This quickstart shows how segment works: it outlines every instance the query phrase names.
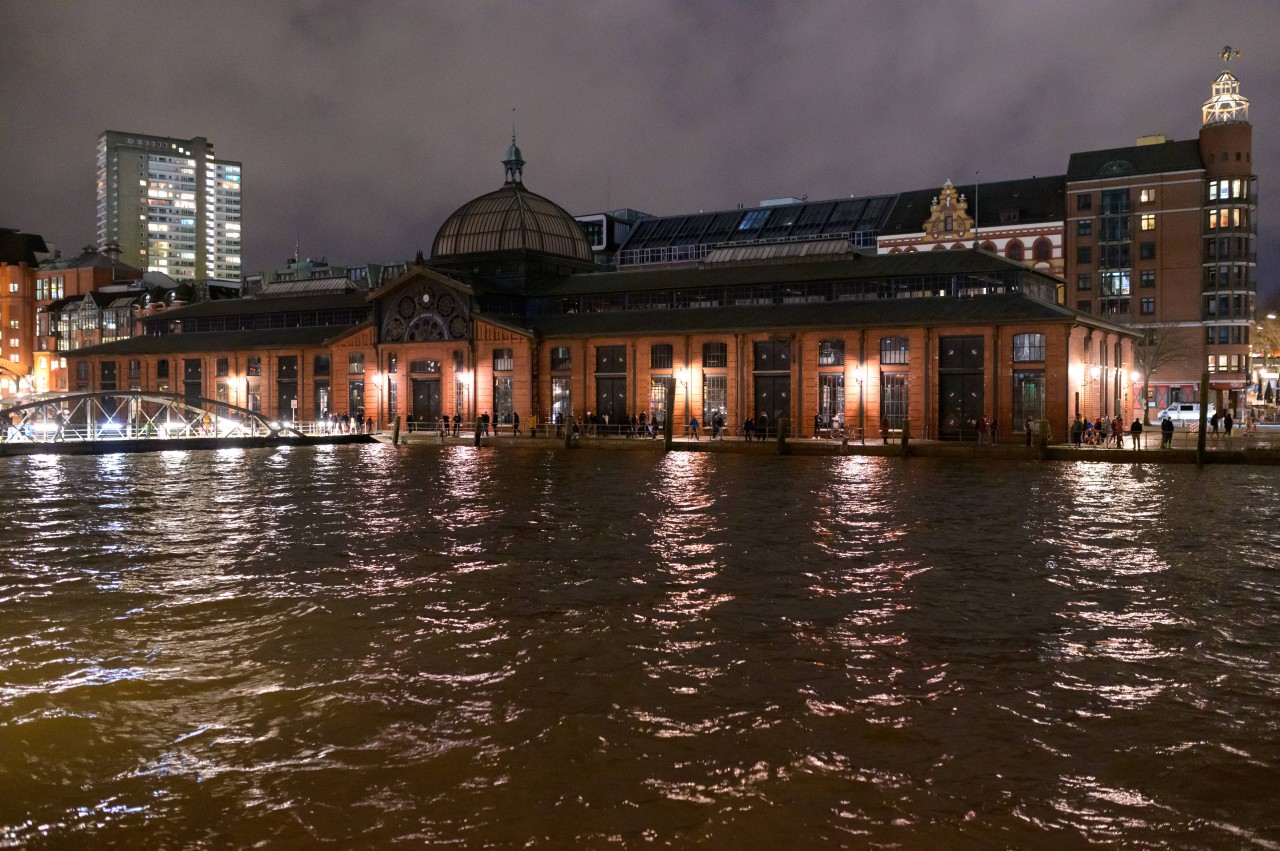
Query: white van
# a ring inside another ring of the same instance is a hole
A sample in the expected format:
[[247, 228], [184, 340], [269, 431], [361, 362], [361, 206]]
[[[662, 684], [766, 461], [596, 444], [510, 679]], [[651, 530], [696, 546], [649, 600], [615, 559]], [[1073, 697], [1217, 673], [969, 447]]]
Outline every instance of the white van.
[[[1160, 422], [1168, 416], [1175, 424], [1182, 424], [1199, 423], [1201, 405], [1197, 403], [1175, 403], [1157, 414], [1156, 421]], [[1212, 404], [1208, 404], [1206, 418], [1213, 416], [1216, 407]]]

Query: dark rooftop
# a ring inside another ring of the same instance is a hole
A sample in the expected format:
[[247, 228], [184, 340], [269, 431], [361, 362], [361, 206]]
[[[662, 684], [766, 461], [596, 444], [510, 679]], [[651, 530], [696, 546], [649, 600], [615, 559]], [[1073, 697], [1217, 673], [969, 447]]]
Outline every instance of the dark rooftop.
[[934, 275], [975, 275], [1012, 272], [1022, 272], [1041, 277], [1056, 286], [1057, 279], [1042, 275], [1022, 265], [985, 251], [969, 249], [961, 251], [934, 251], [871, 255], [853, 253], [846, 259], [761, 264], [752, 262], [719, 264], [695, 267], [687, 266], [651, 267], [639, 270], [584, 274], [562, 278], [530, 295], [538, 298], [574, 295], [749, 284], [770, 284], [830, 280], [867, 280], [916, 277]]
[[353, 326], [315, 326], [279, 329], [262, 329], [219, 332], [138, 336], [77, 350], [74, 355], [125, 355], [203, 353], [218, 351], [253, 350], [315, 346], [323, 346], [354, 331], [367, 323]]
[[527, 328], [545, 336], [664, 334], [790, 328], [915, 326], [933, 324], [1048, 322], [1075, 323], [1130, 333], [1134, 332], [1085, 314], [1021, 294], [960, 298], [932, 298], [869, 300], [695, 309], [547, 315], [531, 317], [503, 317], [503, 321], [515, 327]]
[[[968, 214], [974, 215], [975, 192], [977, 199], [977, 223], [980, 230], [1005, 225], [1064, 221], [1065, 217], [1065, 175], [1050, 176], [988, 183], [955, 185], [956, 193], [965, 197]], [[931, 204], [940, 194], [942, 185], [932, 188], [901, 193], [882, 231], [882, 236], [920, 232], [931, 214]]]
[[1204, 168], [1200, 157], [1198, 140], [1186, 140], [1077, 153], [1071, 155], [1067, 175], [1067, 181], [1103, 179], [1131, 174], [1144, 174], [1196, 170]]
[[0, 262], [16, 265], [25, 263], [34, 268], [38, 261], [37, 254], [47, 253], [48, 249], [42, 237], [35, 234], [26, 234], [16, 230], [7, 228], [0, 228]]

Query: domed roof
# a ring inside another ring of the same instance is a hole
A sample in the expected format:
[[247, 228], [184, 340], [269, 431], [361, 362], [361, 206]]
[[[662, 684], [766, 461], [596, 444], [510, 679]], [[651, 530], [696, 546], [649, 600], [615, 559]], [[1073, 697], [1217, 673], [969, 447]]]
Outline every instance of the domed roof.
[[521, 169], [524, 164], [513, 138], [505, 160], [507, 183], [501, 188], [468, 202], [451, 214], [438, 231], [432, 249], [432, 258], [514, 250], [527, 250], [589, 262], [593, 259], [592, 248], [580, 224], [566, 211], [548, 199], [526, 189], [521, 182]]

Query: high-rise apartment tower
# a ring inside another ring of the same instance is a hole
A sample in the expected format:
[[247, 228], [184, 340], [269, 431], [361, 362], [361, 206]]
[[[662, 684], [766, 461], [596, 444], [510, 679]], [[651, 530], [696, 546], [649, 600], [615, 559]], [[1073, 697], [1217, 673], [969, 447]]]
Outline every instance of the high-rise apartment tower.
[[239, 280], [241, 273], [241, 163], [215, 159], [213, 147], [204, 136], [185, 140], [105, 130], [97, 141], [97, 235], [100, 248], [117, 245], [123, 262], [151, 271], [160, 271], [176, 279], [206, 279]]

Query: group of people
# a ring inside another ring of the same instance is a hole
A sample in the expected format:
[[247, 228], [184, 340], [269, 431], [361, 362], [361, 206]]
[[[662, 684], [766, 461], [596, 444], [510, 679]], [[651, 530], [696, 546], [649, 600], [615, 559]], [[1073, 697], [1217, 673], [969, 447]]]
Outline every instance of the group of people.
[[819, 438], [825, 429], [830, 437], [843, 437], [845, 419], [842, 411], [832, 416], [825, 416], [820, 412], [814, 414], [813, 429], [813, 439]]
[[1084, 445], [1106, 447], [1114, 441], [1115, 448], [1124, 448], [1124, 436], [1127, 431], [1130, 436], [1133, 448], [1141, 449], [1142, 421], [1136, 417], [1126, 429], [1120, 414], [1110, 419], [1100, 416], [1092, 420], [1088, 420], [1077, 414], [1070, 428], [1071, 444], [1078, 448]]
[[1231, 437], [1234, 426], [1234, 420], [1229, 410], [1224, 412], [1215, 412], [1208, 418], [1209, 432], [1211, 436], [1218, 436], [1220, 426], [1227, 437]]
[[321, 417], [321, 424], [327, 434], [372, 434], [375, 426], [373, 419], [365, 417], [365, 412], [362, 408], [353, 413], [331, 414]]

